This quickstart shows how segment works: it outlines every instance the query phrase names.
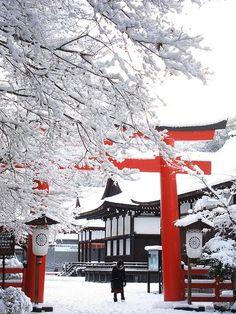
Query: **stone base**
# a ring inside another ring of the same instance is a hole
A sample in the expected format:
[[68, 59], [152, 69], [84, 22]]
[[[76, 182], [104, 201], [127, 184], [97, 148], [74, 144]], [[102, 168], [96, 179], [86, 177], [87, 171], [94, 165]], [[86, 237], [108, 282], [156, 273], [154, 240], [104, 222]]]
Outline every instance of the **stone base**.
[[53, 307], [51, 306], [41, 306], [35, 305], [37, 306], [33, 306], [33, 308], [32, 312], [41, 312], [39, 313], [44, 312], [53, 312]]
[[205, 311], [205, 307], [203, 306], [192, 306], [184, 305], [182, 306], [178, 306], [174, 307], [175, 310], [179, 310], [190, 311], [203, 312]]

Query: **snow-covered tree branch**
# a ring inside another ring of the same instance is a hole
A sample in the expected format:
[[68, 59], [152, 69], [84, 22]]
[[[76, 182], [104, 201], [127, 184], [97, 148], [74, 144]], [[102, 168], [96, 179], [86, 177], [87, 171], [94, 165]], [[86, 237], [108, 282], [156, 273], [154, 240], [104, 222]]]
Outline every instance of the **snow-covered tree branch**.
[[[48, 205], [54, 214], [57, 207], [69, 192], [74, 196], [78, 186], [89, 180], [89, 184], [96, 184], [101, 179], [101, 174], [97, 178], [73, 171], [75, 164], [88, 164], [106, 173], [117, 172], [106, 156], [121, 158], [123, 151], [128, 147], [137, 145], [143, 150], [164, 150], [165, 146], [162, 141], [163, 135], [153, 130], [158, 121], [146, 83], [150, 80], [156, 80], [165, 73], [176, 74], [181, 73], [186, 76], [199, 78], [205, 81], [205, 70], [193, 55], [194, 49], [199, 49], [201, 44], [201, 36], [189, 36], [186, 31], [177, 28], [171, 21], [171, 15], [180, 14], [185, 1], [147, 1], [125, 0], [121, 1], [65, 0], [52, 1], [2, 0], [0, 4], [0, 123], [1, 145], [0, 159], [2, 163], [0, 176], [1, 198], [0, 222], [9, 225], [9, 220], [17, 225], [23, 224], [24, 218], [31, 213], [41, 209], [40, 200], [32, 192], [32, 186], [35, 179], [48, 181], [50, 187], [60, 186], [61, 193], [56, 194], [53, 205]], [[131, 138], [130, 134], [139, 131], [148, 136], [149, 141]], [[64, 223], [72, 214], [68, 208], [64, 213], [57, 213]], [[104, 139], [111, 139], [115, 145], [105, 145]]]

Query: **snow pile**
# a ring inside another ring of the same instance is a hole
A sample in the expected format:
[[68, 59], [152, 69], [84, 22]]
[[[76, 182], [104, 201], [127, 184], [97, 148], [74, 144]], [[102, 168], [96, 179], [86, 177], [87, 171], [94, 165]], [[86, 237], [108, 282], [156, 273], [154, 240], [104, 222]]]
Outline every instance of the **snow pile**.
[[15, 314], [27, 314], [31, 312], [32, 310], [32, 305], [30, 300], [20, 289], [12, 287], [10, 287], [4, 290], [2, 288], [0, 291], [0, 313], [3, 314], [10, 314], [8, 313]]
[[[15, 258], [5, 259], [5, 266], [9, 268], [23, 268], [23, 265], [18, 259], [14, 257]], [[0, 265], [2, 268], [2, 259], [0, 259]]]

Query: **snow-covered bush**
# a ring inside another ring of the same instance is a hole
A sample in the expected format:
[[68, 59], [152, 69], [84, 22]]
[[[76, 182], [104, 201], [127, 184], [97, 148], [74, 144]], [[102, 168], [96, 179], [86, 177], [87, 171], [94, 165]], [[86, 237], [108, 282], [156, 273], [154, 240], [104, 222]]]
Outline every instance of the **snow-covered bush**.
[[215, 277], [217, 276], [220, 280], [231, 279], [233, 290], [234, 302], [236, 299], [236, 205], [232, 201], [236, 193], [236, 184], [232, 181], [232, 186], [221, 190], [215, 190], [210, 187], [211, 195], [205, 196], [200, 200], [196, 204], [194, 211], [213, 222], [215, 233], [214, 237], [206, 243], [203, 249], [203, 257], [210, 267], [209, 274]]
[[203, 256], [207, 260], [210, 267], [210, 271], [209, 272], [212, 277], [218, 276], [220, 280], [231, 279], [232, 271], [235, 267], [236, 261], [236, 245], [235, 240], [222, 238], [222, 237], [218, 235], [208, 241], [205, 246]]
[[235, 184], [232, 183], [232, 187], [219, 190], [212, 190], [213, 195], [203, 196], [196, 204], [194, 210], [196, 212], [203, 217], [213, 222], [215, 233], [214, 238], [210, 239], [205, 245], [203, 255], [205, 259], [210, 260], [211, 265], [219, 275], [225, 277], [225, 274], [236, 268], [236, 205], [232, 204], [232, 199], [236, 192]]
[[3, 314], [27, 314], [31, 312], [32, 310], [32, 305], [30, 300], [20, 289], [12, 287], [10, 287], [4, 290], [2, 288], [0, 291], [0, 313]]

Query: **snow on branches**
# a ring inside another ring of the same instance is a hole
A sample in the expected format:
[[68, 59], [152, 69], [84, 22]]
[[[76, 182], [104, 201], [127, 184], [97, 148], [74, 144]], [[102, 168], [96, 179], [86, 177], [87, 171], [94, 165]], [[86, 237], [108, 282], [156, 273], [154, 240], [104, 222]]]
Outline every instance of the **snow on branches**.
[[216, 272], [218, 275], [223, 277], [229, 275], [236, 266], [236, 205], [234, 205], [232, 201], [236, 194], [236, 187], [234, 182], [231, 187], [222, 189], [215, 190], [214, 194], [203, 196], [202, 199], [198, 200], [195, 206], [194, 211], [213, 222], [215, 233], [214, 237], [205, 244], [204, 251], [204, 258], [210, 261], [210, 265], [212, 266], [212, 272]]
[[[0, 159], [2, 163], [0, 176], [1, 196], [0, 221], [4, 222], [7, 216], [11, 221], [22, 219], [33, 209], [37, 208], [35, 198], [30, 192], [34, 179], [47, 180], [50, 186], [59, 186], [63, 193], [57, 193], [57, 201], [55, 207], [60, 203], [59, 199], [70, 193], [75, 196], [75, 190], [87, 180], [86, 175], [72, 171], [74, 164], [89, 164], [107, 173], [117, 173], [116, 169], [109, 161], [107, 156], [116, 157], [118, 152], [120, 157], [125, 149], [131, 146], [138, 146], [143, 150], [156, 150], [162, 146], [162, 135], [153, 130], [158, 121], [146, 84], [147, 79], [156, 80], [166, 71], [172, 74], [182, 73], [188, 77], [196, 77], [204, 80], [205, 71], [201, 65], [193, 56], [193, 50], [200, 48], [201, 40], [199, 36], [192, 37], [172, 23], [169, 14], [180, 14], [185, 1], [147, 1], [125, 0], [120, 1], [94, 0], [40, 0], [36, 1], [24, 0], [1, 0], [0, 5], [0, 82], [0, 136], [1, 146]], [[150, 140], [135, 139], [130, 135], [139, 130]], [[110, 139], [115, 145], [104, 145], [104, 139]], [[100, 180], [101, 176], [89, 180], [91, 185]], [[64, 219], [72, 213], [66, 212]], [[57, 171], [63, 168], [63, 175]]]

